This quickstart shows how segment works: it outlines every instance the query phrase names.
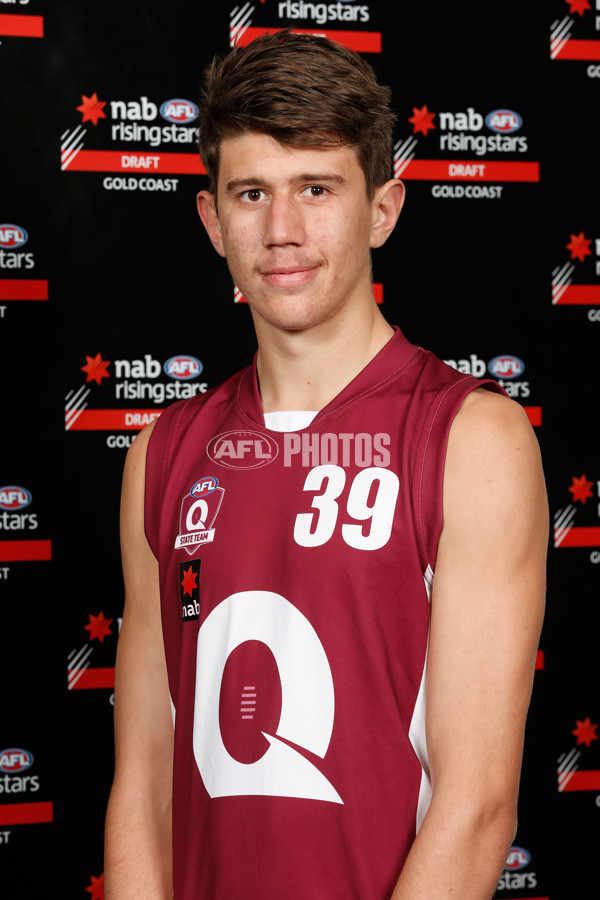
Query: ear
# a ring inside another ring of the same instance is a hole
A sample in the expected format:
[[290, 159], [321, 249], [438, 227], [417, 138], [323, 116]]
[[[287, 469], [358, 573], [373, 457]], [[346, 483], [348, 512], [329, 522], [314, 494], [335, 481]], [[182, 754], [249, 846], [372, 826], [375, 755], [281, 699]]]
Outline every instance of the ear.
[[399, 179], [392, 179], [375, 189], [372, 204], [372, 223], [370, 243], [370, 248], [376, 248], [383, 245], [393, 230], [395, 226], [403, 205], [405, 196], [404, 184]]
[[199, 215], [210, 239], [214, 247], [221, 257], [225, 257], [225, 253], [222, 238], [221, 228], [216, 208], [215, 198], [210, 192], [203, 190], [197, 194], [197, 207]]

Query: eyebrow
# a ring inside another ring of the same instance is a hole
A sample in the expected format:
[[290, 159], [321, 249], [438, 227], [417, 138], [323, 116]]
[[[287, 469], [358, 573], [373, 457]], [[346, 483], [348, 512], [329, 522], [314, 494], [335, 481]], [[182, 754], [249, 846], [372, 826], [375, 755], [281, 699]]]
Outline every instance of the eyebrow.
[[[312, 173], [308, 172], [299, 174], [290, 179], [290, 184], [298, 184], [302, 183], [317, 184], [346, 184], [346, 179], [336, 172]], [[226, 193], [232, 193], [242, 188], [250, 189], [268, 186], [269, 182], [268, 179], [262, 179], [256, 176], [248, 176], [247, 178], [230, 180], [225, 187]]]

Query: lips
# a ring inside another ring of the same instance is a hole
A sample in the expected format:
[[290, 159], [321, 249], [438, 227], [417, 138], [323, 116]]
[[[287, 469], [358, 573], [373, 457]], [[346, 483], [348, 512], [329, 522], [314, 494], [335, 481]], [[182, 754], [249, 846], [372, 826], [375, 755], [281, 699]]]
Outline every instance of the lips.
[[290, 266], [274, 266], [260, 272], [262, 279], [270, 285], [276, 287], [294, 287], [301, 286], [309, 282], [318, 270], [319, 265], [292, 265]]

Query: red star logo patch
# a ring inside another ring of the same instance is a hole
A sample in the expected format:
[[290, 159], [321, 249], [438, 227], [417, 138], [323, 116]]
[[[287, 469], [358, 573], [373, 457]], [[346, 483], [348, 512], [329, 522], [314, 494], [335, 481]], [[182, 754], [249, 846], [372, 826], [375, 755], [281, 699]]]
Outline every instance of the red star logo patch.
[[95, 127], [100, 118], [107, 118], [103, 110], [107, 101], [100, 101], [95, 91], [90, 98], [82, 94], [82, 104], [75, 109], [82, 113], [82, 124], [90, 120]]
[[193, 590], [197, 587], [196, 574], [192, 570], [191, 566], [186, 570], [184, 570], [184, 576], [181, 584], [183, 588], [183, 595], [187, 594], [191, 597], [193, 594]]
[[570, 8], [569, 12], [572, 14], [577, 13], [582, 17], [586, 10], [591, 9], [591, 4], [590, 6], [589, 0], [565, 0], [568, 4]]
[[91, 881], [89, 886], [84, 889], [91, 894], [90, 900], [104, 900], [104, 878], [103, 873], [97, 877], [90, 875]]
[[583, 261], [587, 255], [593, 255], [590, 246], [593, 240], [586, 238], [582, 230], [578, 235], [570, 234], [571, 242], [565, 246], [571, 252], [571, 259], [577, 258], [581, 261]]
[[432, 123], [436, 113], [428, 111], [427, 105], [425, 105], [420, 109], [413, 107], [413, 116], [408, 119], [409, 122], [413, 124], [413, 133], [422, 132], [426, 137], [430, 129], [434, 129], [437, 127]]
[[104, 377], [110, 377], [110, 373], [108, 373], [107, 368], [111, 361], [102, 360], [100, 353], [97, 353], [95, 357], [91, 357], [86, 354], [86, 365], [81, 367], [81, 370], [87, 374], [86, 383], [93, 381], [100, 385]]
[[580, 478], [572, 477], [572, 486], [567, 489], [572, 493], [574, 502], [579, 501], [583, 504], [585, 504], [588, 498], [594, 497], [591, 489], [593, 485], [593, 482], [587, 480], [584, 473]]
[[103, 610], [96, 616], [89, 614], [89, 624], [83, 627], [90, 632], [89, 640], [98, 639], [102, 644], [105, 637], [112, 634], [110, 627], [113, 620], [104, 618]]
[[589, 717], [582, 721], [576, 719], [576, 728], [571, 733], [577, 737], [577, 745], [584, 744], [588, 747], [591, 747], [591, 742], [598, 739], [596, 732], [598, 725], [592, 723]]

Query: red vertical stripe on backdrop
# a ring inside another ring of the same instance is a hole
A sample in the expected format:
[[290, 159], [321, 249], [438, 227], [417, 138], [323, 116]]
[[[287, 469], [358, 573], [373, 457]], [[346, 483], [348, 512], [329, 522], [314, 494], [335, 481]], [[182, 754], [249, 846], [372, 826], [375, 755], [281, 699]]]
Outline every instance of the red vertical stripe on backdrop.
[[53, 802], [35, 802], [33, 803], [0, 804], [0, 826], [53, 822]]
[[52, 545], [50, 540], [16, 540], [12, 541], [0, 541], [0, 561], [4, 562], [27, 561], [42, 561], [51, 560], [52, 556]]
[[0, 35], [20, 37], [29, 37], [42, 38], [44, 34], [43, 16], [0, 14]]
[[48, 300], [48, 280], [26, 279], [0, 279], [0, 300]]
[[536, 655], [535, 670], [537, 671], [544, 670], [545, 664], [545, 658], [543, 650], [538, 650]]

